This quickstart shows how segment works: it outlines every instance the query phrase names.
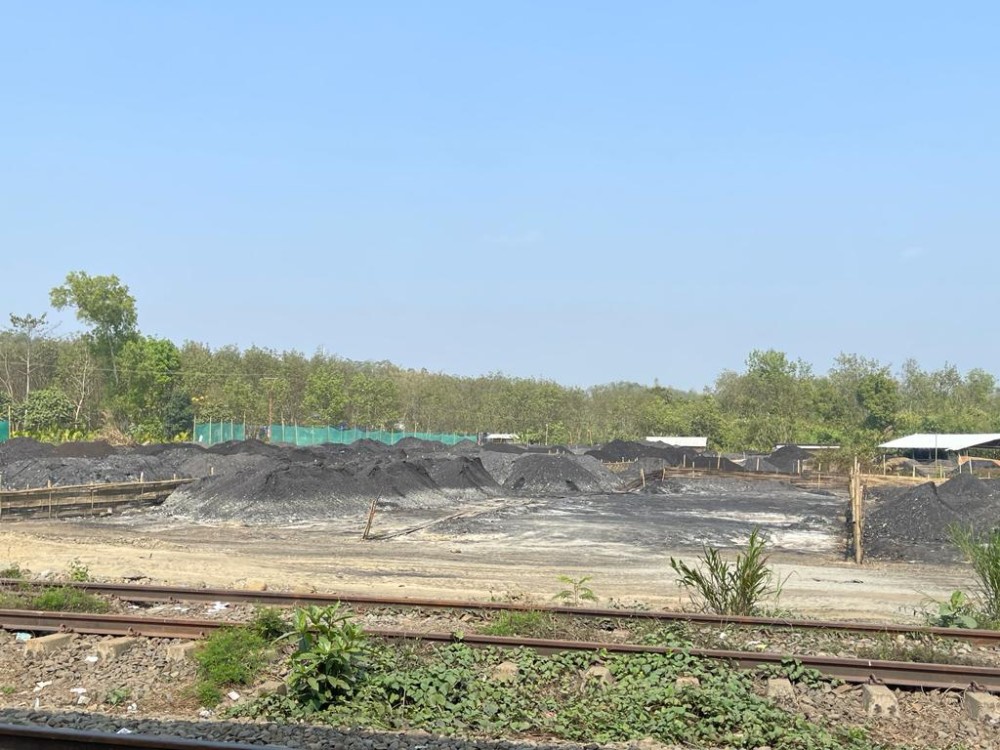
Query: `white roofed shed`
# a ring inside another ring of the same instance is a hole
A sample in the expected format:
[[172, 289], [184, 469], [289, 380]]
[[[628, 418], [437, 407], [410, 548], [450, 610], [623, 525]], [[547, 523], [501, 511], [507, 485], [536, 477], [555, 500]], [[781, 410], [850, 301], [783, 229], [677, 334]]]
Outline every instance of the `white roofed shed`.
[[934, 451], [958, 453], [972, 449], [1000, 449], [1000, 433], [963, 434], [918, 433], [883, 443], [879, 447], [890, 450], [901, 450]]

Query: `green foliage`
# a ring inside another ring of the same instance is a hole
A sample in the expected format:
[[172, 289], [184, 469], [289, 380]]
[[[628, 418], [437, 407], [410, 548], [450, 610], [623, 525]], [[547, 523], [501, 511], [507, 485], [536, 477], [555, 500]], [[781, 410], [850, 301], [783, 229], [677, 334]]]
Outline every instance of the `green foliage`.
[[100, 613], [107, 612], [110, 608], [107, 602], [95, 596], [75, 588], [66, 586], [47, 588], [25, 603], [28, 608], [46, 611], [54, 611]]
[[482, 632], [488, 635], [503, 636], [548, 637], [553, 635], [556, 629], [554, 620], [550, 613], [532, 610], [530, 611], [502, 611], [498, 613], [494, 621], [484, 628]]
[[592, 589], [586, 585], [592, 580], [592, 576], [586, 576], [574, 579], [570, 576], [564, 575], [559, 575], [558, 582], [568, 585], [568, 588], [561, 590], [555, 594], [553, 598], [567, 602], [574, 606], [578, 606], [581, 601], [586, 601], [597, 602], [598, 598]]
[[78, 582], [86, 582], [91, 580], [90, 574], [88, 566], [79, 560], [79, 558], [74, 558], [69, 565], [69, 576], [71, 581]]
[[21, 405], [20, 412], [20, 420], [23, 430], [30, 431], [42, 430], [47, 428], [64, 429], [72, 425], [74, 417], [74, 406], [72, 402], [63, 392], [56, 388], [46, 388], [32, 391]]
[[194, 696], [200, 705], [211, 708], [219, 704], [222, 700], [222, 691], [219, 687], [208, 680], [200, 679], [194, 686], [193, 690]]
[[217, 688], [229, 685], [244, 685], [251, 684], [265, 663], [266, 642], [259, 634], [248, 628], [240, 627], [225, 627], [214, 631], [195, 654], [199, 676], [205, 682]]
[[767, 677], [783, 677], [793, 683], [800, 684], [813, 688], [819, 687], [825, 684], [836, 684], [836, 681], [832, 681], [816, 669], [805, 667], [800, 660], [789, 658], [784, 658], [779, 665], [763, 665], [758, 668], [757, 672]]
[[982, 618], [993, 624], [1000, 623], [1000, 527], [986, 533], [978, 532], [974, 529], [954, 525], [948, 530], [952, 542], [965, 556], [971, 562], [977, 585], [975, 609], [982, 613]]
[[312, 606], [296, 610], [293, 617], [293, 629], [286, 637], [297, 638], [297, 649], [290, 659], [288, 682], [291, 695], [309, 712], [321, 711], [350, 696], [363, 676], [368, 656], [368, 643], [362, 628], [353, 621], [351, 615], [341, 611], [340, 604], [324, 607]]
[[136, 334], [137, 316], [135, 302], [128, 289], [115, 275], [105, 276], [91, 276], [84, 272], [70, 272], [63, 284], [50, 290], [50, 301], [53, 307], [60, 310], [69, 307], [75, 308], [78, 320], [92, 327], [92, 346], [98, 356], [105, 359], [111, 366], [116, 383], [118, 379], [117, 354]]
[[686, 589], [703, 610], [725, 615], [748, 616], [759, 613], [762, 601], [779, 598], [784, 581], [779, 578], [767, 564], [766, 544], [758, 528], [754, 528], [744, 552], [737, 553], [735, 563], [726, 562], [716, 548], [703, 547], [703, 556], [695, 568], [671, 556], [670, 565], [679, 576], [678, 584]]
[[274, 641], [289, 632], [289, 627], [284, 618], [281, 610], [273, 607], [262, 607], [257, 609], [252, 620], [248, 626], [250, 630], [260, 636], [266, 642]]
[[947, 602], [939, 602], [935, 613], [927, 617], [928, 625], [939, 627], [974, 629], [978, 627], [978, 621], [973, 603], [962, 590], [954, 590]]
[[0, 578], [17, 579], [22, 579], [25, 577], [19, 563], [15, 562], [11, 562], [6, 568], [0, 569]]
[[109, 691], [104, 698], [104, 703], [110, 706], [117, 707], [125, 704], [130, 701], [132, 694], [131, 689], [126, 686], [119, 686]]
[[[287, 719], [304, 718], [345, 726], [395, 730], [422, 729], [439, 735], [490, 738], [522, 735], [598, 744], [626, 743], [649, 737], [663, 744], [689, 747], [752, 748], [768, 746], [776, 750], [871, 750], [864, 728], [827, 729], [781, 709], [755, 693], [753, 673], [736, 671], [724, 663], [699, 659], [686, 654], [616, 654], [575, 652], [544, 656], [528, 650], [506, 651], [470, 648], [460, 643], [437, 648], [372, 646], [367, 673], [351, 692], [318, 716], [292, 699], [273, 697], [236, 709], [237, 714]], [[607, 667], [614, 681], [606, 685], [581, 680], [584, 672], [595, 664]], [[493, 677], [499, 663], [512, 660], [518, 667], [517, 680], [501, 681]], [[700, 686], [678, 691], [673, 684], [679, 676], [698, 676]]]

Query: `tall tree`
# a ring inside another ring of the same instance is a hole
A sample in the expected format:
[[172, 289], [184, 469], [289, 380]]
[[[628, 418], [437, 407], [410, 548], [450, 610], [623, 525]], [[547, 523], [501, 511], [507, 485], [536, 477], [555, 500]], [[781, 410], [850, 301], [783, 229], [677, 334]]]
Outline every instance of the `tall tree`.
[[91, 276], [81, 270], [68, 274], [63, 284], [50, 290], [50, 300], [53, 307], [59, 310], [69, 307], [75, 307], [77, 319], [91, 327], [92, 342], [96, 352], [109, 363], [115, 384], [119, 383], [118, 355], [126, 343], [137, 336], [137, 315], [135, 301], [128, 288], [115, 275], [101, 276]]

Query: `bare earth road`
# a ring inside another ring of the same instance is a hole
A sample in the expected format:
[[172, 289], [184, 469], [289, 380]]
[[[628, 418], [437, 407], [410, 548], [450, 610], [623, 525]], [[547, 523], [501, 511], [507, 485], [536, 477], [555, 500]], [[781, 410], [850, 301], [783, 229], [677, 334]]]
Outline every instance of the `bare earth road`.
[[[653, 608], [674, 608], [686, 604], [668, 562], [672, 554], [695, 562], [697, 552], [657, 551], [621, 542], [592, 542], [547, 536], [536, 543], [499, 534], [445, 535], [430, 529], [382, 540], [360, 541], [357, 529], [334, 525], [291, 528], [181, 525], [153, 517], [111, 522], [75, 521], [5, 521], [0, 527], [0, 565], [15, 563], [37, 575], [44, 572], [65, 573], [73, 560], [80, 560], [97, 580], [143, 575], [155, 581], [180, 585], [241, 586], [249, 580], [265, 582], [271, 589], [306, 588], [326, 593], [364, 593], [416, 597], [547, 600], [563, 587], [557, 576], [593, 576], [590, 585], [605, 606], [613, 600], [623, 607], [639, 601]], [[799, 616], [885, 621], [915, 621], [930, 599], [945, 600], [954, 588], [970, 588], [968, 572], [965, 568], [897, 563], [871, 563], [858, 567], [833, 551], [777, 552], [771, 557], [780, 576], [788, 576], [779, 606]]]

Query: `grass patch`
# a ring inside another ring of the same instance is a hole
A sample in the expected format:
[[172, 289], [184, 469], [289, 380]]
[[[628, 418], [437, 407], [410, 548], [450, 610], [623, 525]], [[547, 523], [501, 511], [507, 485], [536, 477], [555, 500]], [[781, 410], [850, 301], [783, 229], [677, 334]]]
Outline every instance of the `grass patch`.
[[875, 645], [862, 647], [857, 649], [857, 657], [863, 659], [940, 664], [959, 664], [968, 665], [976, 663], [965, 656], [953, 653], [947, 645], [935, 639], [929, 639], [917, 641], [908, 639], [902, 642], [887, 636], [879, 639]]
[[555, 634], [558, 629], [551, 613], [530, 610], [532, 611], [501, 611], [490, 624], [483, 628], [482, 632], [487, 635], [510, 637], [514, 636], [537, 637], [549, 637]]
[[213, 706], [220, 702], [224, 688], [230, 686], [240, 686], [252, 684], [266, 663], [267, 640], [256, 630], [250, 627], [225, 627], [213, 632], [195, 654], [198, 670], [199, 681], [195, 686], [195, 696], [203, 706]]
[[29, 608], [47, 611], [78, 612], [87, 613], [105, 613], [110, 609], [109, 604], [99, 597], [71, 587], [52, 587], [44, 590], [37, 595], [29, 599], [30, 604]]

